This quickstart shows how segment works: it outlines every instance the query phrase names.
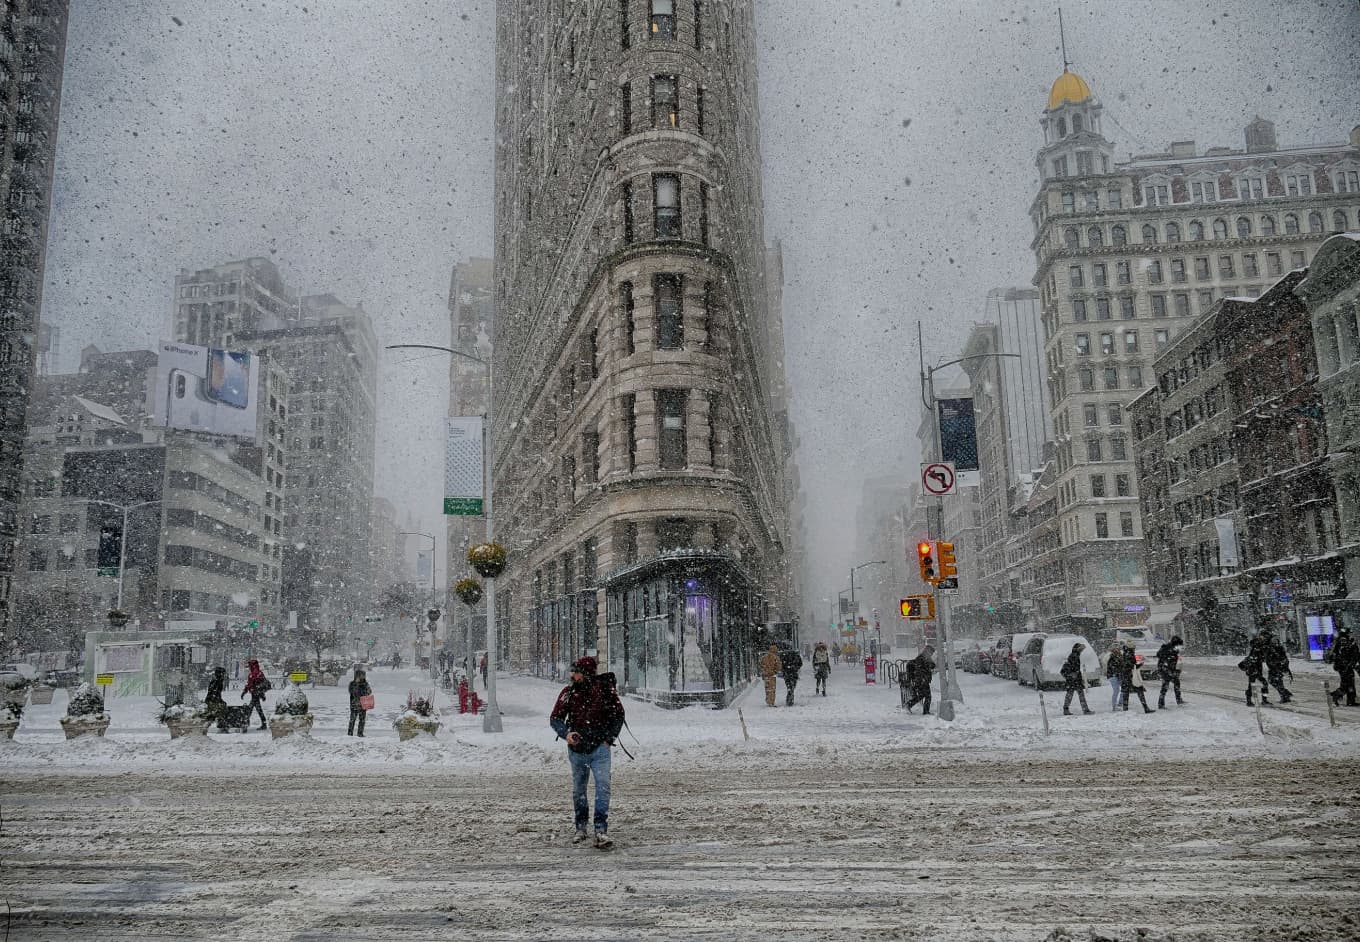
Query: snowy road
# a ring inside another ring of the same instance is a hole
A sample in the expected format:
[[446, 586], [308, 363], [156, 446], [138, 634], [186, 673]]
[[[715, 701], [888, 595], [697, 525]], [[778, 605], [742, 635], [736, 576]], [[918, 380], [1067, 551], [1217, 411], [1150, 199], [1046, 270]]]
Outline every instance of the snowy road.
[[4, 894], [15, 911], [14, 940], [234, 939], [349, 940], [589, 938], [621, 940], [726, 939], [1047, 939], [1058, 925], [1131, 941], [1140, 926], [1183, 940], [1288, 938], [1317, 940], [1356, 938], [1357, 765], [1352, 761], [1069, 762], [974, 762], [960, 756], [899, 751], [841, 763], [833, 777], [808, 766], [778, 774], [715, 770], [618, 776], [615, 851], [568, 846], [563, 771], [475, 777], [440, 774], [189, 776], [142, 774], [48, 780], [41, 790], [5, 786]]
[[1355, 847], [1360, 846], [1360, 727], [1272, 709], [1263, 736], [1246, 707], [1204, 694], [1155, 715], [1110, 712], [1108, 687], [1091, 690], [1092, 716], [1061, 717], [1061, 694], [1045, 694], [1052, 731], [1044, 734], [1038, 695], [1011, 682], [963, 674], [964, 702], [954, 723], [900, 711], [897, 694], [842, 666], [824, 699], [800, 686], [796, 708], [768, 709], [754, 687], [732, 709], [668, 711], [629, 701], [634, 763], [616, 754], [612, 852], [569, 845], [569, 785], [563, 748], [545, 724], [558, 685], [517, 675], [500, 678], [505, 733], [484, 735], [479, 718], [447, 713], [439, 738], [398, 743], [390, 716], [425, 680], [408, 672], [374, 671], [379, 706], [365, 739], [348, 738], [344, 688], [308, 688], [317, 724], [312, 734], [274, 742], [262, 733], [172, 741], [154, 722], [150, 698], [113, 698], [108, 738], [63, 742], [58, 721], [65, 701], [31, 707], [14, 742], [0, 744], [0, 892], [12, 911], [9, 940], [522, 940], [578, 937], [617, 940], [1049, 940], [1074, 939], [1323, 940], [1360, 937]]

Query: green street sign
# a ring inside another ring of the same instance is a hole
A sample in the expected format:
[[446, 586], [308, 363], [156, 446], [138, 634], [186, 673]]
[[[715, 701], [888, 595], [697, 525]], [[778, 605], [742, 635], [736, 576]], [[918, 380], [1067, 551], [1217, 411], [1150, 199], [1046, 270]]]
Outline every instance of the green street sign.
[[117, 577], [119, 571], [117, 567], [104, 567], [96, 570], [98, 577]]
[[443, 515], [454, 515], [479, 516], [483, 515], [483, 500], [479, 498], [444, 498]]

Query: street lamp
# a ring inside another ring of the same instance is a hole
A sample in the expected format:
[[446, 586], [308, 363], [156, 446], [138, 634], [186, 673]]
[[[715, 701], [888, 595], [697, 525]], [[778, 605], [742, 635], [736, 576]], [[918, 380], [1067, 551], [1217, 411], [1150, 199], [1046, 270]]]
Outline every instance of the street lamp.
[[[389, 344], [385, 349], [415, 349], [436, 350], [476, 362], [487, 370], [487, 402], [484, 426], [484, 500], [485, 538], [488, 543], [493, 542], [494, 528], [493, 506], [492, 439], [494, 395], [494, 371], [492, 363], [474, 355], [447, 346], [427, 344]], [[502, 732], [502, 723], [496, 693], [497, 650], [498, 646], [495, 603], [495, 577], [486, 579], [486, 627], [487, 649], [486, 710], [483, 717], [483, 732]]]
[[[400, 536], [418, 536], [431, 540], [430, 578], [431, 602], [432, 607], [437, 601], [436, 572], [437, 556], [437, 550], [436, 539], [433, 535], [419, 531], [397, 531]], [[429, 624], [431, 651], [431, 667], [432, 673], [436, 678], [434, 660], [435, 656], [434, 652], [435, 620], [431, 620]]]
[[88, 504], [96, 504], [109, 507], [122, 513], [122, 527], [120, 533], [119, 571], [118, 580], [116, 609], [121, 612], [123, 605], [124, 583], [124, 576], [127, 542], [128, 519], [131, 511], [148, 506], [157, 505], [161, 503], [160, 499], [140, 502], [128, 505], [122, 505], [109, 501], [97, 499], [66, 497], [62, 501], [80, 502]]
[[887, 560], [879, 560], [862, 563], [851, 567], [850, 572], [850, 599], [851, 615], [854, 620], [857, 637], [858, 635], [858, 615], [855, 598], [855, 572], [863, 568], [878, 565], [887, 565]]
[[[938, 615], [937, 623], [942, 661], [940, 671], [940, 703], [936, 714], [947, 722], [954, 718], [953, 701], [963, 702], [961, 690], [958, 684], [950, 646], [949, 624], [951, 609], [948, 603], [949, 596], [941, 596], [938, 585], [935, 589]], [[918, 320], [918, 349], [921, 367], [921, 393], [923, 409], [930, 418], [932, 455], [929, 460], [943, 461], [943, 449], [938, 420], [935, 413], [934, 373], [948, 367], [970, 361], [993, 358], [1022, 358], [1018, 353], [991, 352], [969, 355], [929, 367], [925, 366], [921, 324]], [[943, 494], [936, 497], [934, 520], [928, 515], [928, 535], [931, 540], [944, 539], [943, 524]]]

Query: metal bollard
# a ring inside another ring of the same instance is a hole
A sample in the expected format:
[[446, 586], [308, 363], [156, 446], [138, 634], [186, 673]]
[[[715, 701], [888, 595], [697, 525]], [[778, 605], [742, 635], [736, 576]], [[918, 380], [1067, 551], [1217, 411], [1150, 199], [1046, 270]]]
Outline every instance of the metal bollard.
[[1042, 723], [1045, 736], [1050, 735], [1050, 726], [1046, 707], [1046, 703], [1042, 689], [1037, 689], [1041, 711]]
[[1335, 704], [1331, 693], [1329, 681], [1324, 680], [1322, 683], [1326, 701], [1330, 725], [1333, 729], [1338, 725], [1335, 717], [1334, 708]]

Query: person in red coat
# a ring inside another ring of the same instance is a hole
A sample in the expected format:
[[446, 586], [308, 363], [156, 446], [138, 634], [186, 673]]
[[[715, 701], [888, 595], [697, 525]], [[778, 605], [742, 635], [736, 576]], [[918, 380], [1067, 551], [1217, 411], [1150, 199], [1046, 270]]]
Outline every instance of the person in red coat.
[[573, 663], [571, 671], [572, 683], [561, 691], [550, 716], [550, 724], [559, 737], [566, 739], [573, 782], [574, 844], [586, 840], [590, 813], [586, 792], [588, 779], [593, 774], [595, 783], [594, 846], [603, 850], [613, 845], [608, 835], [608, 818], [611, 793], [611, 747], [622, 729], [625, 717], [624, 708], [617, 694], [613, 673], [597, 674], [597, 660], [586, 655]]
[[253, 712], [257, 712], [260, 718], [260, 729], [267, 728], [266, 720], [262, 705], [265, 699], [265, 694], [272, 686], [263, 672], [257, 659], [248, 660], [248, 676], [242, 691], [242, 699], [249, 695], [251, 699], [250, 707]]

